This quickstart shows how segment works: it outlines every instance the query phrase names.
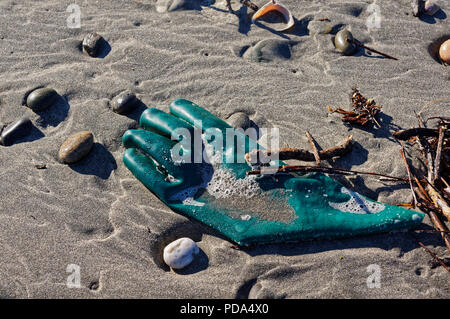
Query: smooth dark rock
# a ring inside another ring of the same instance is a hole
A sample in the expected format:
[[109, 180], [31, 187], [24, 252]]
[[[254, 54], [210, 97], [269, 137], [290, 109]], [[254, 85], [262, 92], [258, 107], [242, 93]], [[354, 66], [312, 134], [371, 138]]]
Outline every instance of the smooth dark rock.
[[83, 51], [85, 52], [92, 57], [96, 57], [98, 54], [100, 50], [103, 40], [102, 36], [98, 35], [98, 34], [94, 32], [86, 35], [82, 43]]
[[40, 88], [31, 92], [28, 96], [26, 101], [26, 105], [34, 111], [43, 111], [49, 107], [55, 102], [58, 97], [58, 93], [54, 89], [48, 88]]
[[16, 141], [24, 137], [29, 134], [31, 130], [33, 125], [29, 118], [24, 117], [4, 129], [1, 134], [0, 139], [0, 143], [5, 146], [10, 146]]
[[92, 133], [88, 131], [83, 131], [70, 136], [61, 146], [59, 152], [59, 159], [63, 162], [69, 164], [77, 162], [84, 158], [88, 154], [92, 148], [94, 140]]
[[114, 98], [111, 103], [111, 107], [114, 112], [120, 114], [125, 114], [130, 112], [136, 107], [137, 103], [137, 99], [135, 95], [133, 93], [129, 92], [123, 92]]
[[353, 39], [351, 32], [345, 29], [340, 31], [336, 34], [334, 41], [335, 47], [345, 55], [352, 55], [356, 50], [356, 46], [348, 41]]

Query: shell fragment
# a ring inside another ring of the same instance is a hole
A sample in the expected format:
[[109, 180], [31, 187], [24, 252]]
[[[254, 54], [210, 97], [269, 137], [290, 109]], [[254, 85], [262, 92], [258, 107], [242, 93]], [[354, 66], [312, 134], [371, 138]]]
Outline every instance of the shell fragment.
[[285, 31], [291, 28], [295, 23], [295, 21], [291, 13], [287, 8], [286, 6], [279, 2], [275, 1], [271, 1], [265, 5], [258, 10], [253, 16], [252, 19], [252, 23], [255, 23], [257, 19], [258, 19], [265, 15], [269, 12], [274, 11], [276, 11], [282, 14], [286, 22], [286, 24], [282, 29], [278, 29], [275, 31]]

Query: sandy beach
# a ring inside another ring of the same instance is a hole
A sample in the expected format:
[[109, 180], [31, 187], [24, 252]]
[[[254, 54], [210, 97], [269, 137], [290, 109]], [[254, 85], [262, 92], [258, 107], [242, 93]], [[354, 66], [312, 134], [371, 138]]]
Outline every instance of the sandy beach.
[[[225, 120], [237, 112], [245, 112], [258, 128], [279, 128], [281, 145], [311, 149], [304, 131], [309, 131], [323, 149], [338, 144], [348, 135], [353, 135], [355, 146], [349, 155], [327, 162], [329, 166], [401, 176], [407, 173], [392, 132], [418, 125], [415, 112], [421, 112], [424, 118], [437, 115], [450, 117], [450, 68], [438, 62], [429, 49], [435, 40], [450, 35], [450, 1], [437, 1], [442, 10], [433, 17], [413, 17], [410, 0], [390, 1], [282, 0], [296, 19], [294, 29], [281, 33], [271, 28], [270, 20], [257, 25], [250, 23], [252, 10], [235, 1], [230, 2], [237, 14], [228, 13], [225, 0], [156, 1], [152, 0], [62, 1], [0, 0], [0, 128], [26, 115], [32, 120], [33, 128], [29, 135], [10, 146], [0, 146], [0, 298], [450, 298], [449, 273], [417, 244], [420, 240], [443, 259], [450, 257], [441, 237], [435, 233], [394, 232], [346, 239], [305, 241], [296, 243], [263, 245], [241, 250], [234, 249], [232, 242], [207, 226], [172, 211], [138, 181], [123, 164], [122, 136], [128, 129], [135, 128], [142, 112], [149, 106], [168, 112], [171, 101], [182, 98], [192, 101]], [[339, 115], [328, 112], [327, 106], [349, 108], [349, 95], [353, 86], [382, 106], [381, 127], [363, 129], [344, 125]], [[379, 202], [392, 205], [411, 203], [412, 197], [409, 185], [383, 182], [371, 176], [336, 177], [348, 188]], [[198, 243], [201, 252], [190, 266], [174, 272], [162, 261], [162, 249], [170, 242], [181, 237], [189, 237]], [[67, 165], [58, 160], [58, 149], [70, 135], [85, 130], [92, 131], [95, 143], [89, 155], [78, 163]], [[343, 56], [333, 45], [333, 33], [346, 26], [361, 43], [396, 57], [398, 62], [361, 49], [353, 56]], [[63, 98], [59, 105], [43, 112], [34, 112], [24, 105], [24, 97], [36, 87], [52, 87]], [[111, 111], [110, 100], [125, 90], [133, 91], [141, 102], [131, 114], [121, 115]], [[99, 58], [92, 58], [81, 51], [81, 41], [88, 32], [98, 32], [106, 41]], [[68, 27], [68, 7], [76, 2], [81, 11], [80, 28]], [[380, 26], [367, 28], [371, 13], [367, 9], [373, 2], [379, 7]], [[369, 288], [370, 265], [377, 265], [381, 275], [379, 287]], [[66, 282], [76, 266], [82, 278], [79, 287], [70, 287]], [[426, 216], [421, 229], [432, 229], [432, 222]], [[261, 41], [272, 43], [258, 51]], [[259, 7], [264, 1], [254, 0]], [[417, 151], [407, 146], [408, 153]]]

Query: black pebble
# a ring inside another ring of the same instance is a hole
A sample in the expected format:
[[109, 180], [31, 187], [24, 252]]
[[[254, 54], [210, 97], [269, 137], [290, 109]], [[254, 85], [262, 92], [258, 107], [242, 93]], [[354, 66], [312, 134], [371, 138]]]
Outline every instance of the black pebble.
[[38, 88], [30, 93], [27, 97], [26, 101], [26, 105], [34, 111], [37, 112], [42, 111], [46, 109], [52, 105], [56, 101], [58, 97], [58, 93], [54, 89], [48, 88]]
[[113, 99], [111, 103], [111, 107], [114, 112], [120, 114], [125, 114], [130, 112], [133, 110], [137, 103], [137, 99], [136, 97], [133, 93], [129, 92], [125, 92], [120, 94]]
[[31, 130], [33, 125], [29, 118], [25, 117], [24, 117], [11, 125], [5, 129], [3, 131], [0, 138], [0, 143], [5, 146], [9, 146], [11, 145], [16, 141], [24, 137], [29, 134]]
[[103, 40], [102, 36], [98, 35], [98, 34], [94, 32], [92, 33], [87, 34], [83, 40], [82, 45], [83, 49], [86, 53], [92, 57], [96, 57], [98, 54]]

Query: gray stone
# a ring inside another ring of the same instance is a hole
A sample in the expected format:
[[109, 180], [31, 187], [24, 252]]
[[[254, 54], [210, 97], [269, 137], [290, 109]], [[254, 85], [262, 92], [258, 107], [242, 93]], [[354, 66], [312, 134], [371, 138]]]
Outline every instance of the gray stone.
[[111, 103], [111, 107], [114, 112], [120, 114], [125, 114], [130, 112], [135, 108], [137, 103], [137, 99], [135, 95], [132, 93], [127, 91], [120, 94], [113, 99]]
[[88, 131], [83, 131], [70, 136], [61, 146], [59, 152], [59, 159], [64, 163], [71, 164], [79, 161], [85, 157], [89, 153], [92, 148], [94, 139], [92, 133]]
[[34, 111], [42, 111], [46, 109], [51, 106], [55, 102], [58, 97], [58, 93], [54, 89], [50, 88], [40, 88], [31, 92], [28, 96], [26, 101], [26, 105]]

